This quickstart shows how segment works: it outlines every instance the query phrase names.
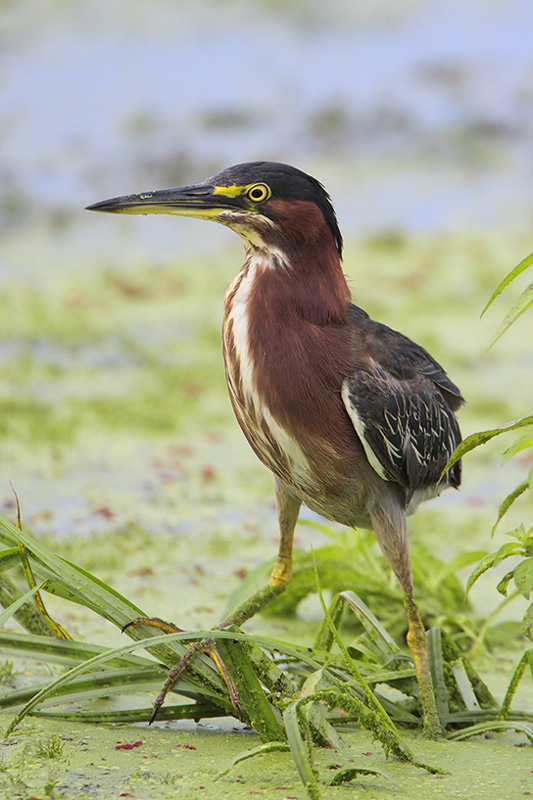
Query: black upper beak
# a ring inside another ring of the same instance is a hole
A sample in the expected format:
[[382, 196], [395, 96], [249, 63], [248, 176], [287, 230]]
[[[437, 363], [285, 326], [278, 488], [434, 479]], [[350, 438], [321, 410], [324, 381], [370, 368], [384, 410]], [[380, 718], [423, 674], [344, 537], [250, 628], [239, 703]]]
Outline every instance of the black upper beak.
[[216, 187], [208, 183], [193, 185], [141, 193], [109, 199], [88, 206], [87, 210], [115, 213], [139, 214], [160, 213], [215, 217], [214, 211], [218, 212], [237, 207], [234, 199], [215, 191]]

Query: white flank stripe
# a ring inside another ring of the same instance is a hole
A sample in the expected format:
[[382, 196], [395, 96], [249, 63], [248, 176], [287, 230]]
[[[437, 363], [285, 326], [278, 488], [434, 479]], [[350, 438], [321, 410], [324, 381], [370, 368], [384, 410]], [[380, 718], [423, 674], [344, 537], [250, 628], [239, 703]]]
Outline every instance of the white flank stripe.
[[362, 444], [369, 462], [372, 467], [381, 478], [385, 480], [389, 480], [381, 464], [365, 437], [365, 430], [366, 428], [357, 411], [350, 399], [349, 390], [347, 382], [345, 381], [342, 388], [342, 398], [348, 413], [351, 419], [357, 434]]
[[258, 412], [263, 416], [273, 437], [276, 441], [282, 451], [288, 457], [293, 474], [303, 486], [308, 483], [310, 472], [310, 468], [308, 460], [300, 446], [288, 433], [284, 428], [277, 423], [267, 407], [261, 405]]
[[[227, 319], [232, 321], [235, 352], [239, 362], [242, 387], [247, 403], [255, 408], [257, 416], [264, 419], [272, 436], [279, 446], [280, 450], [286, 454], [290, 461], [294, 476], [304, 483], [310, 472], [309, 462], [300, 446], [274, 418], [268, 407], [268, 396], [263, 399], [259, 396], [255, 387], [254, 374], [254, 366], [249, 343], [249, 330], [248, 303], [250, 299], [254, 280], [258, 271], [262, 269], [275, 268], [264, 259], [258, 258], [249, 264], [247, 274], [243, 277], [233, 298]], [[266, 452], [270, 448], [263, 431], [258, 427], [255, 431], [256, 436], [263, 442]]]
[[248, 272], [242, 280], [232, 302], [229, 318], [232, 322], [233, 328], [234, 345], [239, 362], [243, 387], [246, 394], [254, 404], [258, 401], [254, 388], [253, 373], [253, 365], [250, 354], [248, 334], [248, 318], [247, 307], [255, 274], [258, 265], [251, 263]]

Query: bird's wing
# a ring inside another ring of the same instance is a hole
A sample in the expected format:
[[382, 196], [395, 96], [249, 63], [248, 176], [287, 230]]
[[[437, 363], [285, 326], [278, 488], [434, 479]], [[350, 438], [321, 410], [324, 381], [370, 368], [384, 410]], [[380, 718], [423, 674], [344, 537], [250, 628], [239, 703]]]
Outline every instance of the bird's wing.
[[[421, 347], [402, 335], [366, 317], [364, 325], [358, 308], [352, 307], [351, 314], [355, 333], [356, 369], [343, 383], [342, 398], [371, 465], [382, 478], [400, 484], [411, 496], [415, 490], [436, 486], [450, 456], [462, 439], [454, 412], [463, 402], [460, 392], [437, 362]], [[459, 462], [444, 476], [443, 485], [459, 486], [461, 477], [461, 467]]]

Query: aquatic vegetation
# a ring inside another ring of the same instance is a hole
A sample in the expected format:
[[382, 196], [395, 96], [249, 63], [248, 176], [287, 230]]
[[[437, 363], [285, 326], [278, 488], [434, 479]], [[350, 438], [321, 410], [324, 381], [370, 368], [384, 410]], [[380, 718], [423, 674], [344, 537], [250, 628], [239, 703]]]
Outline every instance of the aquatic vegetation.
[[[366, 604], [352, 590], [338, 593], [327, 608], [320, 585], [320, 564], [316, 561], [313, 567], [324, 616], [311, 648], [268, 637], [242, 633], [238, 630], [201, 631], [156, 635], [150, 627], [140, 626], [126, 631], [135, 641], [119, 647], [107, 648], [73, 640], [32, 634], [0, 633], [0, 647], [26, 656], [69, 664], [71, 668], [49, 683], [18, 690], [0, 698], [0, 708], [17, 711], [6, 732], [11, 733], [28, 713], [66, 721], [73, 718], [90, 722], [129, 722], [147, 720], [151, 709], [103, 710], [63, 710], [56, 708], [66, 703], [84, 703], [87, 699], [159, 686], [165, 673], [187, 649], [189, 642], [208, 636], [214, 638], [239, 693], [245, 721], [254, 727], [261, 742], [287, 742], [310, 798], [320, 798], [319, 778], [312, 760], [312, 744], [338, 746], [340, 730], [356, 722], [369, 731], [390, 756], [434, 772], [441, 768], [422, 762], [402, 740], [400, 729], [422, 727], [422, 717], [414, 666]], [[504, 706], [500, 706], [466, 657], [440, 628], [432, 628], [428, 634], [430, 666], [436, 688], [438, 714], [449, 738], [474, 735], [481, 731], [515, 728], [533, 741], [533, 714], [511, 709], [512, 693], [520, 676], [514, 676]], [[2, 613], [2, 622], [43, 589], [82, 605], [120, 627], [143, 612], [113, 588], [71, 562], [54, 553], [5, 519], [0, 517], [0, 539], [9, 551], [18, 544], [31, 566], [31, 574], [40, 581]], [[187, 700], [163, 707], [160, 719], [190, 719], [236, 715], [221, 677], [208, 660], [197, 657], [171, 690]], [[337, 631], [345, 607], [353, 613], [364, 630], [347, 647]], [[157, 661], [136, 654], [138, 649], [146, 649]], [[399, 696], [390, 697], [387, 688], [394, 688]], [[56, 753], [58, 747], [50, 745], [47, 751]], [[356, 766], [346, 777], [358, 775]]]
[[52, 759], [58, 759], [62, 757], [64, 745], [59, 735], [52, 735], [49, 739], [39, 742], [37, 746], [36, 753], [37, 757]]
[[[168, 669], [204, 630], [156, 639], [152, 629], [137, 630], [135, 641], [125, 645], [107, 632], [105, 647], [93, 611], [119, 627], [140, 613], [146, 586], [159, 580], [160, 556], [171, 547], [177, 564], [192, 557], [183, 538], [160, 533], [159, 517], [152, 517], [150, 531], [138, 523], [143, 503], [201, 533], [205, 563], [191, 564], [187, 579], [194, 580], [197, 565], [199, 581], [210, 585], [209, 599], [199, 591], [200, 617], [216, 623], [219, 603], [241, 581], [236, 597], [261, 580], [264, 564], [244, 577], [245, 565], [262, 561], [263, 520], [251, 513], [240, 536], [241, 518], [220, 523], [220, 509], [267, 497], [269, 481], [243, 458], [228, 478], [227, 462], [190, 454], [190, 441], [207, 435], [203, 452], [212, 452], [231, 415], [225, 396], [219, 356], [219, 299], [226, 279], [209, 264], [201, 272], [181, 265], [163, 270], [133, 269], [127, 277], [112, 271], [88, 278], [83, 286], [56, 286], [22, 306], [13, 290], [4, 295], [3, 333], [14, 346], [3, 353], [4, 443], [13, 465], [45, 462], [41, 453], [51, 453], [49, 472], [35, 472], [36, 483], [53, 479], [56, 496], [69, 493], [67, 453], [79, 449], [84, 459], [99, 436], [109, 447], [123, 436], [165, 443], [151, 474], [159, 479], [142, 495], [130, 498], [126, 514], [107, 496], [101, 499], [95, 489], [92, 514], [102, 532], [88, 540], [50, 538], [48, 547], [5, 521], [0, 537], [5, 547], [0, 559], [3, 604], [31, 633], [2, 632], [0, 645], [17, 663], [39, 662], [29, 682], [17, 675], [17, 689], [1, 700], [2, 707], [40, 723], [130, 723], [150, 718], [150, 701], [136, 698], [159, 690]], [[340, 743], [365, 726], [387, 752], [407, 760], [445, 767], [435, 750], [423, 758], [408, 732], [421, 728], [413, 666], [403, 648], [405, 626], [399, 593], [378, 553], [371, 533], [334, 529], [303, 519], [298, 534], [305, 546], [296, 553], [294, 583], [271, 610], [269, 635], [219, 632], [217, 644], [245, 701], [247, 719], [263, 743], [256, 756], [270, 758], [287, 748], [309, 793], [328, 792], [328, 786], [347, 780], [387, 782], [395, 770], [371, 766], [339, 749], [332, 772], [319, 744]], [[532, 721], [522, 709], [515, 688], [529, 675], [530, 657], [517, 651], [517, 665], [501, 701], [496, 701], [473, 665], [468, 648], [472, 643], [492, 646], [492, 616], [464, 599], [464, 571], [486, 556], [483, 527], [490, 517], [491, 503], [458, 512], [454, 496], [437, 510], [423, 509], [413, 524], [413, 561], [429, 642], [441, 718], [450, 740], [509, 728], [529, 735]], [[357, 278], [377, 313], [403, 328], [407, 317], [411, 332], [452, 365], [458, 381], [467, 384], [471, 400], [465, 413], [467, 430], [489, 426], [523, 401], [528, 389], [513, 379], [519, 390], [510, 398], [473, 356], [484, 340], [474, 324], [469, 327], [469, 353], [465, 355], [456, 319], [470, 315], [473, 296], [494, 277], [498, 259], [486, 245], [440, 244], [439, 258], [451, 280], [433, 288], [436, 242], [373, 238], [362, 246], [359, 256], [370, 268]], [[179, 681], [161, 720], [220, 718], [234, 713], [221, 680], [209, 660], [199, 658]], [[61, 622], [75, 640], [56, 639], [34, 604], [34, 597], [48, 596], [53, 619], [56, 598], [61, 598]], [[503, 353], [491, 355], [491, 369], [510, 370], [512, 348], [527, 352], [525, 339], [503, 340]], [[213, 595], [213, 579], [219, 559], [229, 559], [236, 576]], [[21, 547], [22, 540], [35, 582], [27, 592], [21, 588]], [[416, 293], [401, 290], [408, 281], [430, 288], [426, 308], [420, 309]], [[50, 500], [50, 518], [32, 518], [31, 527], [55, 529], [54, 505]], [[480, 476], [491, 464], [475, 450], [471, 471]], [[396, 300], [391, 307], [382, 293], [383, 274]], [[317, 572], [327, 609], [317, 610]], [[301, 604], [303, 613], [294, 628], [290, 618]], [[12, 397], [9, 386], [18, 382], [25, 390]], [[169, 783], [180, 784], [179, 773], [167, 772]], [[227, 763], [239, 752], [227, 745]], [[490, 685], [495, 661], [488, 666]], [[313, 615], [306, 611], [314, 596]], [[175, 601], [163, 613], [174, 613]]]

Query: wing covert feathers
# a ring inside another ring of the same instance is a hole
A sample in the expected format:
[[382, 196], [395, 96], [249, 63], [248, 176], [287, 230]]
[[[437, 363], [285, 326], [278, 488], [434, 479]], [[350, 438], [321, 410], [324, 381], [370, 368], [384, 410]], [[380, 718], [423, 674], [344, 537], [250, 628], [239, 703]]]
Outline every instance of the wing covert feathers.
[[[342, 392], [343, 401], [371, 465], [382, 478], [399, 484], [406, 489], [410, 497], [418, 489], [425, 489], [436, 486], [450, 456], [462, 439], [454, 411], [463, 403], [460, 392], [437, 362], [422, 348], [401, 334], [371, 320], [365, 314], [364, 336], [365, 358], [357, 357], [358, 368], [344, 382]], [[442, 479], [441, 488], [448, 486], [458, 487], [461, 479], [461, 466], [459, 461]], [[352, 312], [354, 327], [364, 320]]]

